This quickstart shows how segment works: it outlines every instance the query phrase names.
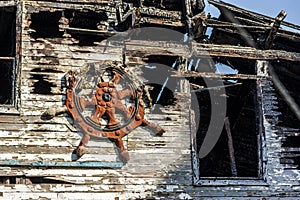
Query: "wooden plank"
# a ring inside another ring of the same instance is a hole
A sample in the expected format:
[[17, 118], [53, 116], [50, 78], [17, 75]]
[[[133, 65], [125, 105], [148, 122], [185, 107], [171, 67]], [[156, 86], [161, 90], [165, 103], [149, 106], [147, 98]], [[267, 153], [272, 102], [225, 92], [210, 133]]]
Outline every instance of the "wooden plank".
[[[23, 194], [30, 193], [34, 191], [39, 192], [37, 193], [47, 192], [45, 193], [54, 192], [59, 193], [63, 192], [64, 194], [67, 193], [71, 194], [72, 193], [79, 194], [83, 192], [86, 193], [92, 193], [100, 195], [100, 196], [108, 191], [111, 193], [118, 194], [122, 194], [129, 192], [131, 192], [126, 195], [132, 194], [131, 195], [135, 192], [140, 192], [151, 191], [156, 190], [154, 189], [158, 187], [155, 185], [129, 185], [131, 184], [125, 185], [127, 184], [119, 185], [114, 183], [108, 184], [109, 183], [105, 183], [100, 185], [95, 184], [85, 185], [55, 184], [38, 184], [20, 185], [16, 184], [12, 189], [12, 185], [8, 185], [0, 186], [0, 190], [4, 192], [4, 193], [19, 192]], [[74, 198], [76, 199], [83, 199], [81, 195], [79, 198]]]
[[283, 21], [287, 14], [285, 11], [281, 11], [275, 19], [273, 23], [271, 24], [272, 26], [271, 30], [270, 30], [268, 35], [264, 42], [264, 48], [266, 49], [270, 49], [272, 46], [273, 42], [277, 35], [277, 31], [278, 31], [280, 27], [280, 23]]
[[181, 21], [175, 20], [174, 21], [171, 19], [156, 18], [150, 17], [142, 17], [139, 23], [140, 24], [145, 24], [143, 23], [158, 25], [158, 26], [163, 24], [165, 26], [179, 27], [183, 27], [184, 25]]
[[120, 40], [120, 44], [119, 45], [117, 41], [114, 41], [114, 43], [107, 41], [103, 41], [92, 47], [90, 46], [69, 45], [65, 44], [65, 39], [52, 41], [50, 39], [46, 40], [26, 41], [24, 41], [24, 47], [26, 47], [27, 48], [23, 51], [27, 53], [34, 55], [36, 53], [49, 55], [48, 52], [54, 54], [52, 55], [56, 55], [61, 52], [67, 55], [72, 55], [72, 53], [78, 53], [76, 54], [83, 53], [81, 54], [94, 53], [101, 53], [105, 54], [112, 53], [116, 53], [120, 52], [122, 42]]
[[56, 9], [60, 11], [66, 9], [71, 9], [83, 11], [81, 10], [86, 9], [101, 11], [106, 11], [112, 15], [115, 11], [115, 7], [111, 5], [101, 4], [93, 4], [85, 3], [81, 4], [73, 3], [57, 2], [41, 1], [26, 1], [25, 4], [26, 13], [33, 13], [37, 12], [37, 7], [38, 9], [38, 11], [52, 11], [56, 10]]
[[[20, 164], [15, 164], [22, 166], [23, 163], [25, 167], [26, 166], [30, 163], [42, 162], [49, 163], [64, 162], [62, 163], [74, 162], [72, 158], [73, 157], [72, 153], [75, 148], [73, 148], [69, 150], [69, 151], [52, 154], [43, 153], [37, 154], [29, 154], [17, 153], [5, 154], [1, 154], [1, 159], [0, 161], [4, 167], [5, 166], [8, 165], [7, 162], [8, 161], [12, 163], [16, 162], [20, 162]], [[76, 161], [81, 162], [95, 162], [99, 161], [104, 162], [113, 162], [117, 160], [118, 160], [118, 158], [113, 148], [111, 148], [110, 151], [101, 152], [101, 150], [99, 154], [88, 153], [86, 154], [78, 160]], [[105, 153], [108, 152], [108, 154]], [[40, 147], [35, 147], [38, 148]], [[72, 166], [71, 164], [70, 167]]]
[[12, 6], [16, 6], [16, 2], [12, 0], [8, 1], [6, 0], [2, 0], [4, 1], [0, 1], [0, 7]]
[[11, 61], [15, 60], [15, 57], [4, 57], [0, 56], [0, 60], [13, 60]]
[[[250, 47], [241, 47], [230, 45], [222, 45], [198, 43], [194, 42], [192, 44], [193, 55], [195, 56], [204, 57], [208, 56], [215, 57], [224, 57], [241, 58], [267, 60], [279, 60], [300, 61], [300, 53], [283, 51], [284, 50], [261, 50]], [[189, 48], [186, 44], [164, 41], [154, 41], [150, 42], [146, 41], [132, 41], [126, 42], [126, 54], [130, 54], [132, 56], [144, 56], [149, 55], [154, 52], [158, 55], [171, 55], [186, 56], [191, 55]]]
[[168, 11], [155, 7], [144, 7], [144, 6], [140, 8], [140, 11], [142, 15], [157, 17], [164, 18], [169, 18], [173, 20], [181, 20], [182, 15], [181, 11]]
[[270, 30], [271, 28], [271, 27], [265, 24], [262, 24], [259, 26], [239, 24], [229, 22], [225, 22], [214, 19], [206, 19], [205, 21], [206, 25], [210, 27], [227, 28], [235, 28], [233, 29], [240, 28], [251, 29], [255, 31], [259, 30], [264, 31]]
[[[32, 101], [32, 103], [45, 102], [46, 104], [50, 104], [52, 103], [57, 104], [54, 102], [60, 102], [65, 100], [65, 95], [57, 94], [59, 95], [53, 94], [49, 95], [43, 94], [37, 94], [31, 93], [29, 92], [30, 88], [23, 86], [22, 89], [22, 94], [21, 92], [22, 100], [25, 101]], [[47, 109], [45, 108], [44, 108], [45, 110]]]
[[285, 51], [281, 50], [260, 50], [250, 47], [240, 47], [229, 45], [217, 45], [205, 44], [193, 43], [193, 47], [195, 54], [195, 56], [213, 56], [211, 57], [218, 56], [222, 57], [243, 58], [259, 60], [283, 60], [296, 61], [300, 61], [300, 53], [290, 52]]
[[95, 162], [97, 161], [89, 162], [54, 162], [40, 161], [34, 162], [30, 161], [30, 162], [15, 160], [6, 160], [4, 161], [0, 161], [0, 165], [3, 166], [19, 166], [26, 167], [24, 166], [37, 167], [87, 167], [106, 168], [120, 168], [124, 165], [123, 164], [122, 162]]
[[74, 141], [74, 142], [70, 144], [71, 141], [65, 141], [67, 140], [60, 141], [56, 139], [34, 140], [36, 139], [15, 139], [17, 138], [12, 139], [0, 140], [0, 146], [7, 146], [11, 145], [20, 146], [44, 146], [63, 147], [72, 147], [77, 145], [77, 142]]
[[202, 72], [198, 72], [189, 71], [185, 72], [180, 72], [182, 73], [177, 72], [170, 76], [179, 77], [199, 77], [212, 78], [229, 79], [238, 79], [251, 80], [255, 80], [258, 78], [263, 77], [261, 76], [254, 75], [248, 74], [220, 74], [216, 73]]
[[[94, 55], [90, 54], [90, 55], [86, 57], [83, 55], [73, 56], [75, 57], [71, 58], [61, 57], [59, 60], [59, 65], [65, 66], [69, 65], [70, 66], [76, 66], [80, 67], [85, 65], [89, 62], [93, 62], [109, 60], [122, 61], [122, 55], [116, 54], [103, 54], [99, 53]], [[58, 57], [44, 56], [37, 56], [37, 57], [33, 59], [33, 57], [29, 56], [25, 56], [24, 58], [24, 62], [28, 64], [48, 64], [53, 63], [53, 59], [57, 59], [59, 56]]]
[[[9, 145], [11, 146], [0, 146], [1, 151], [3, 151], [1, 155], [5, 156], [5, 158], [13, 159], [16, 157], [20, 156], [24, 158], [24, 156], [30, 157], [31, 158], [35, 158], [32, 156], [40, 154], [46, 159], [48, 159], [52, 156], [57, 154], [58, 156], [52, 158], [60, 160], [61, 158], [66, 161], [70, 161], [70, 156], [73, 151], [75, 148], [75, 146], [68, 147], [64, 147], [60, 146], [58, 147], [46, 145], [32, 146], [15, 146]], [[106, 158], [106, 154], [110, 156], [114, 155], [114, 159], [116, 158], [116, 154], [115, 150], [116, 148], [111, 142], [107, 142], [106, 144], [103, 142], [97, 142], [97, 145], [91, 145], [87, 147], [88, 152], [87, 155], [82, 159], [90, 159], [93, 155], [97, 155], [97, 159], [101, 157], [99, 156], [105, 156], [102, 158]], [[7, 155], [9, 151], [13, 155], [11, 156]], [[77, 144], [79, 144], [80, 140], [78, 140]]]
[[228, 142], [229, 154], [230, 160], [231, 172], [233, 177], [237, 177], [237, 168], [236, 166], [235, 157], [233, 144], [232, 133], [231, 135], [230, 125], [228, 117], [226, 117], [225, 120], [225, 127], [227, 134]]

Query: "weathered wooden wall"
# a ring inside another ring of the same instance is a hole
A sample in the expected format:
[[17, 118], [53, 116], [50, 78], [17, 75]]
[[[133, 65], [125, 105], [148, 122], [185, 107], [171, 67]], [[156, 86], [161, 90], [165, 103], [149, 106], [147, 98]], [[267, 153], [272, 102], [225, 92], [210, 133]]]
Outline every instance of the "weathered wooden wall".
[[[20, 36], [18, 39], [20, 60], [18, 64], [20, 85], [18, 99], [18, 112], [0, 114], [0, 178], [3, 183], [0, 187], [0, 199], [144, 199], [189, 199], [295, 199], [300, 198], [299, 167], [279, 162], [284, 150], [281, 144], [286, 135], [299, 135], [299, 129], [277, 126], [279, 112], [276, 109], [277, 100], [272, 83], [259, 61], [258, 68], [258, 88], [261, 99], [262, 125], [259, 133], [262, 147], [261, 160], [263, 168], [263, 178], [258, 180], [233, 179], [229, 180], [213, 180], [209, 179], [198, 182], [197, 163], [195, 148], [195, 131], [193, 113], [190, 109], [190, 94], [187, 82], [182, 79], [178, 85], [179, 90], [175, 93], [176, 103], [162, 108], [163, 114], [151, 114], [150, 110], [146, 110], [148, 120], [161, 125], [167, 132], [161, 137], [152, 137], [148, 130], [140, 127], [133, 131], [124, 140], [131, 159], [126, 165], [122, 164], [115, 153], [115, 148], [111, 141], [94, 139], [88, 145], [88, 153], [76, 162], [71, 162], [71, 153], [80, 141], [81, 135], [73, 126], [73, 119], [65, 113], [50, 120], [42, 120], [41, 115], [49, 107], [63, 105], [66, 91], [64, 76], [68, 70], [82, 68], [86, 63], [104, 60], [114, 60], [127, 65], [128, 69], [137, 79], [145, 81], [146, 74], [143, 74], [142, 65], [148, 63], [146, 57], [150, 55], [178, 56], [184, 59], [192, 54], [203, 56], [229, 56], [253, 59], [278, 59], [299, 61], [299, 55], [292, 52], [261, 50], [248, 47], [244, 48], [231, 46], [225, 48], [216, 45], [193, 43], [191, 47], [171, 44], [165, 52], [158, 43], [146, 41], [128, 41], [124, 43], [110, 43], [98, 41], [86, 41], [75, 34], [67, 34], [53, 26], [64, 10], [86, 10], [98, 12], [106, 11], [109, 20], [114, 21], [116, 17], [116, 7], [105, 1], [65, 1], [56, 2], [40, 1], [9, 1], [10, 5], [17, 5], [20, 20], [17, 25]], [[164, 24], [182, 29], [185, 27], [186, 19], [182, 17], [182, 11], [176, 6], [170, 7], [168, 11], [162, 11], [150, 5], [140, 9], [144, 16], [140, 24]], [[170, 1], [176, 5], [177, 1]], [[299, 148], [290, 150], [299, 151]], [[187, 12], [183, 7], [183, 13]]]
[[[131, 52], [124, 52], [124, 45], [97, 42], [93, 45], [81, 45], [78, 40], [72, 37], [63, 37], [58, 30], [52, 27], [51, 16], [57, 24], [57, 14], [66, 9], [79, 10], [83, 9], [96, 10], [105, 8], [109, 17], [115, 18], [114, 13], [114, 7], [105, 3], [96, 5], [90, 4], [57, 3], [38, 1], [23, 1], [18, 4], [18, 14], [22, 15], [21, 24], [21, 45], [20, 49], [21, 61], [19, 66], [21, 70], [20, 79], [20, 103], [18, 108], [19, 114], [11, 115], [1, 115], [1, 137], [0, 141], [1, 155], [1, 179], [4, 184], [0, 186], [1, 195], [3, 199], [114, 199], [142, 199], [154, 196], [164, 196], [168, 198], [168, 193], [172, 191], [174, 197], [183, 191], [181, 187], [192, 184], [192, 169], [190, 159], [190, 145], [189, 112], [189, 94], [178, 91], [175, 95], [179, 99], [183, 99], [187, 101], [177, 103], [173, 106], [163, 108], [163, 114], [150, 114], [150, 110], [146, 110], [148, 120], [164, 127], [166, 133], [161, 137], [153, 137], [147, 129], [138, 128], [131, 133], [124, 140], [131, 159], [125, 166], [119, 161], [113, 144], [105, 139], [93, 139], [88, 146], [88, 153], [76, 162], [71, 162], [71, 154], [80, 141], [81, 135], [73, 126], [73, 119], [65, 113], [50, 120], [44, 120], [40, 117], [47, 108], [64, 104], [66, 90], [64, 76], [68, 70], [81, 68], [86, 63], [104, 60], [113, 60], [122, 63], [124, 55], [129, 58]], [[141, 65], [137, 63], [127, 63], [128, 70], [142, 76]], [[141, 76], [135, 78], [142, 80]], [[51, 37], [51, 33], [56, 35]], [[40, 25], [41, 29], [36, 27]]]

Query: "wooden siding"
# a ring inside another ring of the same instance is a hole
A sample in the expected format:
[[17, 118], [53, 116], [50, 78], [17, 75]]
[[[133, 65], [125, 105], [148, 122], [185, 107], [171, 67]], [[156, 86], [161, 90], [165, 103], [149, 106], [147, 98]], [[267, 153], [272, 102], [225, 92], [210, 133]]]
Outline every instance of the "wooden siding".
[[[33, 29], [33, 16], [43, 12], [53, 13], [67, 9], [87, 9], [94, 10], [106, 8], [101, 5], [40, 2], [28, 2], [24, 1], [19, 4], [22, 9], [21, 51], [20, 102], [17, 115], [1, 115], [0, 119], [1, 177], [5, 185], [0, 186], [1, 195], [3, 199], [95, 199], [122, 199], [145, 198], [153, 196], [155, 190], [160, 196], [160, 192], [180, 190], [179, 186], [192, 183], [192, 169], [190, 159], [189, 105], [188, 100], [190, 94], [178, 91], [175, 95], [178, 99], [186, 99], [187, 101], [177, 103], [173, 106], [163, 108], [163, 114], [152, 114], [147, 110], [147, 120], [160, 125], [167, 131], [162, 137], [153, 137], [148, 130], [139, 127], [123, 139], [130, 155], [130, 161], [124, 166], [119, 160], [114, 145], [106, 139], [94, 139], [87, 145], [88, 153], [76, 162], [71, 162], [71, 153], [78, 144], [81, 138], [81, 133], [74, 128], [72, 119], [67, 113], [47, 121], [40, 118], [43, 112], [50, 107], [63, 105], [65, 98], [65, 82], [64, 77], [67, 71], [73, 69], [79, 69], [87, 63], [104, 60], [113, 60], [122, 63], [124, 54], [128, 57], [123, 45], [111, 45], [104, 42], [97, 42], [95, 46], [79, 45], [76, 39], [68, 37], [55, 38], [39, 37], [38, 30]], [[142, 75], [139, 65], [127, 63], [129, 71]], [[115, 8], [105, 5], [108, 13]]]
[[[300, 199], [299, 168], [286, 160], [284, 164], [280, 162], [281, 156], [300, 150], [290, 148], [288, 153], [283, 153], [282, 141], [286, 140], [286, 135], [299, 136], [299, 129], [278, 126], [278, 117], [281, 113], [277, 110], [277, 99], [274, 86], [267, 72], [267, 64], [264, 60], [257, 63], [258, 75], [251, 78], [257, 78], [259, 92], [262, 124], [260, 128], [262, 178], [255, 180], [234, 179], [230, 180], [205, 180], [199, 184], [199, 179], [196, 142], [196, 128], [194, 120], [194, 111], [190, 110], [191, 98], [188, 81], [184, 80], [179, 81], [179, 89], [175, 94], [175, 105], [164, 106], [161, 114], [152, 114], [148, 108], [146, 111], [148, 120], [162, 126], [167, 132], [161, 137], [153, 137], [147, 129], [139, 127], [127, 136], [124, 141], [130, 155], [130, 160], [125, 166], [120, 162], [115, 152], [115, 146], [105, 139], [93, 139], [88, 146], [88, 153], [76, 162], [71, 162], [71, 153], [80, 141], [81, 134], [74, 126], [72, 118], [65, 113], [50, 120], [42, 120], [41, 115], [49, 107], [63, 105], [66, 91], [64, 77], [69, 69], [78, 69], [88, 63], [104, 60], [114, 60], [126, 64], [130, 73], [138, 80], [146, 81], [141, 65], [148, 63], [144, 58], [150, 55], [180, 56], [184, 59], [191, 55], [230, 57], [271, 60], [276, 59], [299, 61], [299, 53], [274, 50], [262, 50], [246, 47], [192, 43], [192, 49], [188, 45], [164, 43], [164, 49], [161, 43], [145, 41], [128, 41], [124, 43], [114, 44], [98, 41], [90, 45], [81, 45], [79, 39], [68, 35], [64, 37], [47, 37], [32, 27], [33, 16], [39, 17], [39, 12], [61, 12], [68, 9], [78, 10], [107, 11], [109, 19], [115, 20], [116, 8], [107, 1], [93, 0], [87, 1], [79, 0], [75, 1], [61, 0], [55, 2], [41, 1], [7, 1], [5, 5], [17, 5], [20, 22], [18, 31], [20, 35], [18, 39], [20, 60], [18, 64], [20, 86], [16, 111], [0, 115], [0, 178], [3, 183], [0, 187], [0, 199], [103, 199], [216, 199], [224, 200], [245, 199], [291, 200]], [[155, 23], [167, 23], [172, 26], [185, 26], [181, 11], [163, 12], [148, 6], [140, 11], [161, 17], [166, 21], [151, 20]], [[178, 74], [186, 73], [187, 65], [185, 65]], [[144, 22], [150, 22], [147, 17]]]

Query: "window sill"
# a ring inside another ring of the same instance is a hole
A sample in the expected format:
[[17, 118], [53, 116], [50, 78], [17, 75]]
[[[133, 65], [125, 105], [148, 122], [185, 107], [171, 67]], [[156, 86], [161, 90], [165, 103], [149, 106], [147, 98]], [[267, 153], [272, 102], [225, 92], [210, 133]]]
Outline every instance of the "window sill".
[[19, 115], [20, 113], [14, 106], [10, 105], [0, 105], [0, 114], [16, 115]]
[[218, 178], [219, 179], [213, 178], [204, 178], [197, 181], [194, 185], [197, 186], [269, 186], [269, 184], [267, 184], [265, 180], [260, 179], [256, 179], [238, 178], [231, 178], [231, 177], [227, 179], [225, 178], [222, 179]]

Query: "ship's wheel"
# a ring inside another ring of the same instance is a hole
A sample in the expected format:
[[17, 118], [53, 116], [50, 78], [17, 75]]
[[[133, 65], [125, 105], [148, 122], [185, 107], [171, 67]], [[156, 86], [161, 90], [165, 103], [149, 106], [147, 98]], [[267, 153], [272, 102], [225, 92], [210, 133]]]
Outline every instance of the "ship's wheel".
[[69, 72], [66, 104], [66, 108], [72, 116], [75, 122], [82, 130], [84, 135], [79, 145], [74, 151], [77, 160], [86, 152], [86, 146], [91, 136], [96, 137], [106, 137], [116, 144], [118, 148], [119, 156], [120, 160], [125, 163], [129, 160], [129, 155], [124, 146], [122, 139], [125, 136], [137, 127], [141, 125], [150, 127], [160, 136], [163, 134], [164, 130], [160, 127], [151, 123], [144, 119], [143, 86], [137, 86], [125, 72], [121, 68], [111, 67], [106, 67], [97, 72], [96, 77], [80, 76], [76, 72], [72, 71]]

